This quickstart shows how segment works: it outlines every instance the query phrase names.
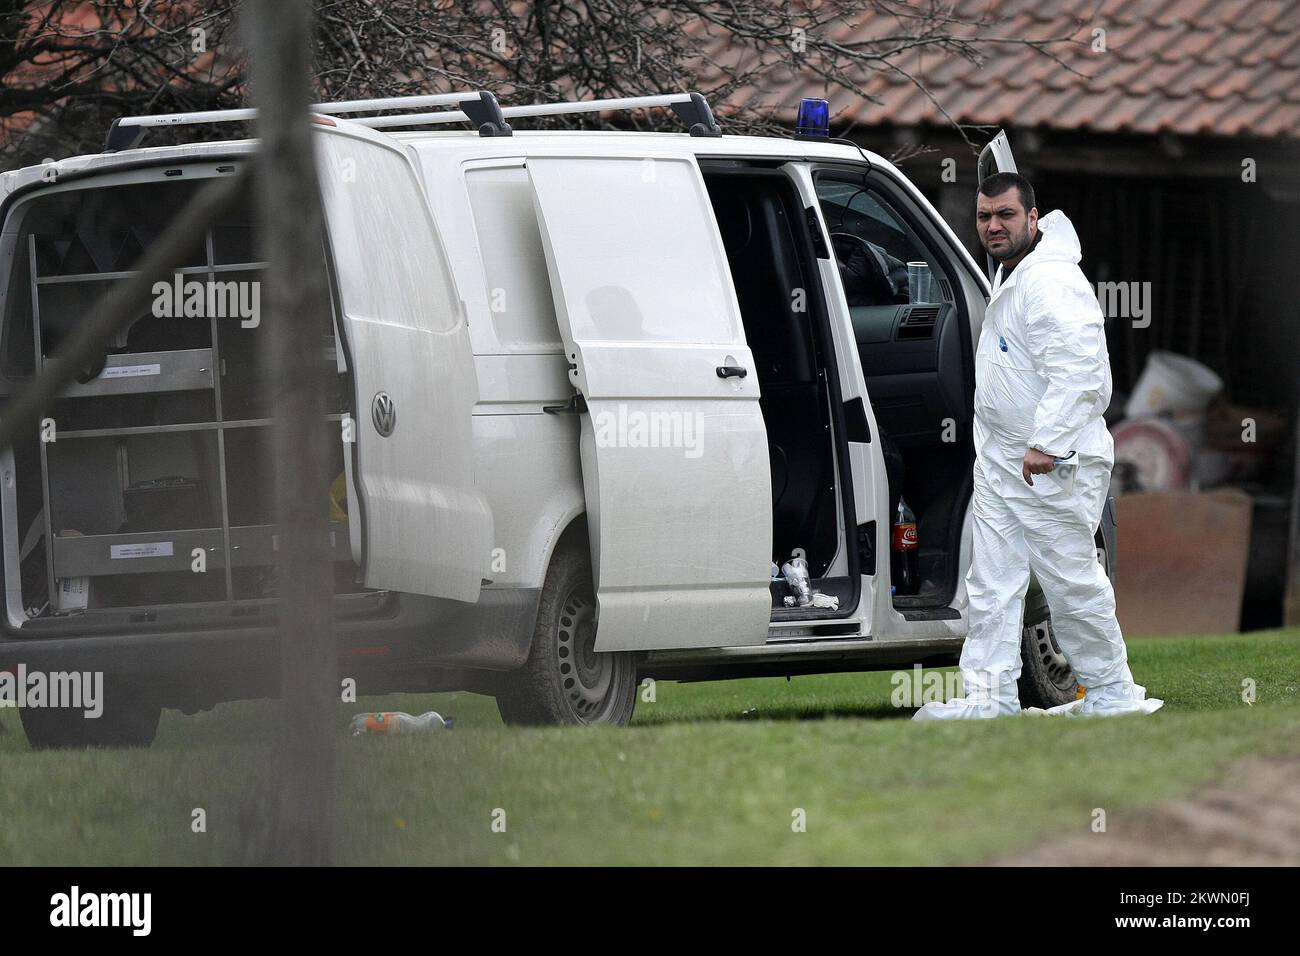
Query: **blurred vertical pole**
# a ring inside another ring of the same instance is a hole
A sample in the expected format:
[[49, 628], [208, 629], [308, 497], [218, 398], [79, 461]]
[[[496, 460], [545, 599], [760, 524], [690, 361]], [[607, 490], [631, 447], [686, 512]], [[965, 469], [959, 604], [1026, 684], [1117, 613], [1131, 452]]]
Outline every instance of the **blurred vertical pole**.
[[280, 623], [282, 696], [276, 771], [278, 782], [268, 859], [278, 864], [324, 865], [333, 862], [337, 806], [337, 649], [333, 631], [333, 584], [327, 522], [330, 434], [327, 424], [326, 367], [322, 349], [322, 319], [330, 309], [321, 244], [322, 216], [308, 115], [312, 37], [310, 0], [253, 0], [245, 10], [253, 99], [260, 112], [255, 132], [259, 137], [257, 197], [263, 246], [269, 264], [264, 300], [270, 304], [262, 325], [266, 335], [264, 384], [273, 390], [275, 490], [280, 539]]

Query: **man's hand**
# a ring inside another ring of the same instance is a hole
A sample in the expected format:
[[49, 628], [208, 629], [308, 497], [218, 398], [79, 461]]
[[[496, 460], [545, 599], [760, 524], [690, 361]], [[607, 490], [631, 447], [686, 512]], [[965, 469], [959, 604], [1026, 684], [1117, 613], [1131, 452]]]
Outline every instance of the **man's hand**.
[[1033, 485], [1032, 475], [1050, 473], [1056, 466], [1055, 457], [1034, 449], [1029, 449], [1024, 458], [1022, 468], [1022, 475], [1027, 484]]

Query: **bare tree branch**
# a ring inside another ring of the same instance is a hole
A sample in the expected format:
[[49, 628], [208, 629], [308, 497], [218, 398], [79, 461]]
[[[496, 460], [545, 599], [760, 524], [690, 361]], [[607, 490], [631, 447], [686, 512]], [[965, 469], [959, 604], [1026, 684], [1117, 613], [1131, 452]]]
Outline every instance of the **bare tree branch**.
[[[927, 67], [955, 57], [980, 65], [1008, 46], [1028, 49], [1070, 72], [1082, 18], [1055, 36], [1010, 36], [993, 3], [967, 14], [954, 0], [805, 0], [773, 3], [743, 0], [315, 0], [314, 80], [320, 99], [391, 96], [469, 88], [493, 89], [506, 102], [518, 103], [696, 89], [706, 94], [731, 132], [780, 133], [789, 120], [791, 86], [832, 99], [880, 101], [866, 91], [881, 74], [921, 90], [935, 111], [970, 143], [969, 131], [927, 84]], [[241, 0], [92, 3], [70, 0], [0, 1], [0, 150], [25, 157], [98, 149], [103, 130], [120, 113], [239, 107], [249, 93], [244, 61], [232, 27]], [[669, 113], [601, 118], [596, 114], [540, 118], [529, 125], [544, 127], [630, 126], [641, 129], [676, 127]], [[231, 131], [191, 127], [177, 137], [228, 137]], [[835, 119], [851, 128], [856, 118], [843, 109]]]

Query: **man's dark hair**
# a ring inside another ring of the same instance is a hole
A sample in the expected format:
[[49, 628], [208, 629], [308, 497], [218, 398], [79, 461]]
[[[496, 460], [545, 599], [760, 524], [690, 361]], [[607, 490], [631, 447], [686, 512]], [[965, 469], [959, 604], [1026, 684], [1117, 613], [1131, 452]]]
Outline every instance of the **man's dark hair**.
[[999, 172], [986, 177], [980, 185], [978, 191], [985, 196], [991, 198], [1001, 195], [1009, 189], [1014, 187], [1018, 190], [1019, 196], [1026, 213], [1035, 207], [1036, 201], [1033, 187], [1025, 177], [1013, 172]]

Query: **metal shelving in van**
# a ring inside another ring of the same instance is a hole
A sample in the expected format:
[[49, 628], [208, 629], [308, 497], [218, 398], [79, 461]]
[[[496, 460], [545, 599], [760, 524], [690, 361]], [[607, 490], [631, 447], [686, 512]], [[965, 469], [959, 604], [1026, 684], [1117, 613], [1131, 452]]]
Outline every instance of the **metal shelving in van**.
[[[155, 313], [150, 347], [132, 350], [125, 333], [112, 352], [59, 395], [39, 447], [46, 586], [52, 612], [81, 610], [96, 583], [105, 590], [91, 606], [130, 607], [141, 590], [129, 580], [140, 575], [170, 576], [171, 590], [180, 600], [147, 604], [230, 601], [270, 596], [278, 539], [274, 516], [260, 511], [259, 494], [234, 495], [231, 473], [265, 471], [265, 465], [252, 461], [272, 419], [255, 382], [252, 343], [237, 340], [247, 334], [238, 321], [213, 314], [195, 318], [168, 318], [164, 321], [197, 323], [176, 334], [181, 348], [157, 348], [167, 329]], [[35, 373], [40, 374], [58, 329], [66, 329], [112, 286], [136, 274], [128, 269], [60, 272], [41, 245], [51, 240], [32, 233], [27, 240]], [[176, 270], [179, 281], [241, 278], [255, 283], [266, 268], [263, 261], [217, 262], [212, 229], [203, 238], [204, 263]], [[331, 522], [331, 545], [337, 562], [352, 561], [347, 525]], [[238, 569], [264, 569], [263, 584], [236, 579]], [[245, 373], [233, 387], [228, 372]]]

